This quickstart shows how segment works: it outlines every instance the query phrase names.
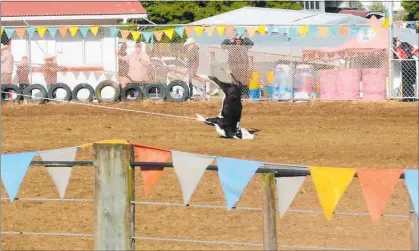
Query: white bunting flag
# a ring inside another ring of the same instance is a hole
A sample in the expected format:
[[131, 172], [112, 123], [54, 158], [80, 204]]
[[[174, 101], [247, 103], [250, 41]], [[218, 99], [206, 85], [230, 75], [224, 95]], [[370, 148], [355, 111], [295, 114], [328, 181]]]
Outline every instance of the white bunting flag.
[[[56, 186], [59, 193], [60, 198], [63, 199], [70, 177], [72, 169], [71, 167], [64, 167], [47, 167], [48, 171], [52, 178]], [[38, 153], [43, 161], [74, 161], [76, 156], [77, 151], [77, 147], [68, 147], [70, 148], [65, 148], [43, 151]]]
[[278, 205], [280, 217], [282, 217], [286, 212], [291, 204], [297, 193], [300, 189], [304, 182], [305, 178], [305, 176], [298, 176], [296, 177], [282, 177], [276, 178], [277, 188], [278, 201]]
[[200, 181], [206, 169], [216, 158], [208, 156], [188, 153], [176, 151], [172, 151], [172, 158], [174, 169], [180, 183], [183, 196], [184, 204], [187, 205], [189, 200]]
[[94, 76], [96, 81], [99, 81], [100, 77], [101, 79], [102, 73], [100, 72], [94, 72]]

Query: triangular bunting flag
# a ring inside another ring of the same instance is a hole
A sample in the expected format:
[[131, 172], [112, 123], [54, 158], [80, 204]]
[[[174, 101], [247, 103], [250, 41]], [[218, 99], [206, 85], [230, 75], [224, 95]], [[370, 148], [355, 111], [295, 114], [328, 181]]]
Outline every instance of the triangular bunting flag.
[[128, 36], [131, 34], [130, 30], [120, 30], [120, 32], [122, 39], [127, 40]]
[[312, 35], [316, 35], [318, 28], [317, 26], [311, 26], [313, 25], [309, 26], [308, 27], [308, 34], [314, 36]]
[[250, 37], [253, 37], [257, 29], [257, 27], [247, 27], [246, 29]]
[[189, 37], [191, 33], [192, 32], [194, 27], [192, 26], [185, 26], [184, 28], [184, 32], [185, 31], [187, 36]]
[[351, 182], [356, 171], [354, 168], [344, 168], [322, 167], [317, 167], [313, 166], [309, 168], [322, 208], [327, 219], [331, 221], [334, 210], [344, 193], [347, 187]]
[[114, 27], [110, 27], [110, 36], [112, 37], [116, 37], [120, 31], [118, 28]]
[[131, 34], [134, 41], [138, 41], [139, 37], [140, 39], [141, 33], [140, 31], [139, 31], [131, 31]]
[[346, 35], [348, 32], [348, 27], [344, 26], [340, 26], [339, 29], [339, 34], [342, 36]]
[[[72, 167], [47, 167], [48, 172], [53, 180], [53, 181], [57, 188], [60, 198], [63, 199], [66, 191], [69, 180], [71, 175]], [[54, 149], [55, 150], [42, 151], [38, 153], [43, 161], [74, 161], [76, 157], [78, 147], [68, 147], [70, 148]]]
[[[134, 150], [137, 157], [136, 161], [143, 162], [169, 162], [171, 158], [171, 153], [169, 150], [153, 147], [136, 144], [131, 144], [134, 146]], [[144, 190], [145, 196], [148, 196], [152, 188], [156, 185], [162, 174], [164, 167], [157, 166], [155, 167], [141, 167], [141, 175], [143, 180]]]
[[0, 29], [0, 36], [3, 34], [4, 30], [4, 28], [2, 26]]
[[268, 35], [269, 35], [273, 32], [275, 31], [276, 27], [274, 26], [268, 26], [267, 29]]
[[173, 39], [174, 31], [174, 29], [168, 29], [163, 31], [166, 36], [171, 40]]
[[297, 193], [300, 189], [304, 182], [305, 178], [305, 176], [297, 176], [295, 177], [284, 177], [276, 178], [277, 190], [278, 201], [278, 205], [280, 217], [281, 217], [285, 214], [295, 197]]
[[187, 204], [205, 172], [206, 168], [216, 159], [213, 157], [207, 156], [188, 153], [176, 151], [172, 151], [172, 159], [175, 172], [180, 183], [184, 202], [185, 206]]
[[112, 80], [113, 74], [109, 73], [105, 73], [105, 76], [106, 80]]
[[297, 27], [290, 27], [288, 30], [288, 37], [292, 38], [297, 37]]
[[163, 35], [163, 31], [154, 31], [154, 35], [157, 41], [160, 41], [161, 40]]
[[285, 27], [279, 27], [278, 30], [278, 32], [280, 36], [284, 36], [285, 34], [286, 32], [287, 34], [287, 28]]
[[353, 36], [357, 36], [359, 31], [360, 31], [360, 27], [350, 27], [350, 35]]
[[257, 28], [258, 32], [262, 35], [265, 35], [266, 30], [266, 26], [258, 26]]
[[58, 28], [58, 30], [61, 36], [64, 37], [66, 36], [68, 28], [66, 27], [62, 27]]
[[35, 34], [36, 28], [34, 27], [28, 27], [26, 30], [30, 39], [33, 38], [34, 34]]
[[179, 26], [175, 28], [175, 32], [181, 37], [183, 37], [185, 29], [183, 26]]
[[262, 162], [242, 160], [229, 158], [217, 157], [218, 172], [223, 191], [227, 202], [227, 210], [230, 211], [240, 198], [242, 194], [244, 189], [252, 178], [259, 167], [263, 166]]
[[70, 27], [68, 28], [72, 37], [76, 37], [74, 36], [78, 33], [76, 32], [80, 29], [77, 27]]
[[207, 34], [207, 36], [212, 36], [213, 32], [215, 31], [216, 27], [212, 26], [208, 27], [206, 27], [205, 30]]
[[222, 36], [224, 32], [225, 28], [225, 26], [216, 26], [216, 29], [219, 36]]
[[47, 28], [49, 33], [50, 33], [51, 37], [55, 38], [53, 37], [55, 37], [58, 30], [58, 28], [56, 27], [49, 27]]
[[204, 31], [204, 27], [200, 26], [196, 26], [195, 28], [194, 26], [195, 33], [198, 35], [196, 36], [201, 36], [202, 32]]
[[330, 28], [329, 26], [330, 33], [334, 35], [338, 35], [339, 29], [339, 27], [337, 26], [331, 26]]
[[8, 194], [10, 201], [14, 201], [14, 200], [17, 195], [25, 175], [32, 160], [37, 153], [35, 152], [23, 152], [25, 153], [3, 154], [1, 156], [1, 177], [4, 186]]
[[97, 36], [99, 30], [99, 26], [92, 26], [89, 28], [93, 35], [96, 36]]
[[11, 28], [5, 28], [4, 31], [9, 39], [11, 39], [13, 35], [13, 34], [15, 31], [15, 29]]
[[151, 37], [152, 37], [153, 33], [148, 31], [144, 31], [146, 32], [142, 32], [142, 37], [144, 38], [145, 42], [149, 42]]
[[383, 27], [388, 28], [390, 27], [389, 19], [387, 18], [385, 18], [383, 23], [382, 24]]
[[329, 30], [329, 27], [327, 26], [321, 26], [323, 27], [318, 27], [320, 35], [322, 36], [320, 37], [326, 37], [327, 34]]
[[95, 72], [93, 73], [96, 81], [98, 81], [102, 75], [102, 73], [100, 72]]
[[47, 30], [47, 28], [45, 27], [39, 26], [41, 27], [36, 27], [37, 30], [40, 37], [41, 38], [43, 38], [44, 35]]
[[89, 27], [84, 26], [80, 26], [82, 27], [79, 27], [79, 30], [83, 37], [84, 39], [87, 35], [89, 30]]
[[237, 36], [242, 36], [246, 30], [246, 27], [235, 27], [237, 34]]
[[403, 173], [403, 169], [393, 169], [357, 168], [356, 171], [362, 191], [365, 200], [372, 220], [374, 222], [378, 221], [380, 218], [384, 209], [385, 205], [390, 198], [390, 196], [399, 180], [400, 175]]
[[19, 39], [23, 39], [25, 35], [26, 29], [24, 28], [16, 28], [16, 31], [15, 29], [17, 36], [18, 34]]
[[404, 170], [405, 179], [405, 183], [407, 187], [408, 192], [410, 196], [411, 201], [414, 207], [414, 211], [415, 211], [417, 217], [419, 218], [419, 208], [418, 204], [419, 196], [418, 179], [419, 179], [418, 173], [418, 169], [408, 169]]
[[305, 26], [300, 26], [299, 25], [298, 30], [302, 37], [303, 37], [307, 34], [308, 30], [309, 29], [307, 25]]
[[76, 80], [77, 79], [80, 77], [81, 73], [80, 71], [73, 71], [73, 74]]
[[226, 34], [227, 38], [231, 38], [233, 37], [234, 27], [235, 26], [226, 26]]

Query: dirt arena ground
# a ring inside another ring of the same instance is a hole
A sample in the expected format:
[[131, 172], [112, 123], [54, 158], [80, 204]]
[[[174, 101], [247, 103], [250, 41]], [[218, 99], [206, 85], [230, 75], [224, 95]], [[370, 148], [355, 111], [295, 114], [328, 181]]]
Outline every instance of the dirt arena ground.
[[[74, 146], [106, 139], [125, 139], [135, 142], [176, 150], [281, 163], [350, 167], [393, 168], [418, 168], [418, 103], [380, 102], [314, 102], [308, 103], [244, 104], [242, 127], [261, 129], [254, 141], [223, 140], [218, 138], [213, 127], [188, 120], [61, 104], [35, 105], [2, 105], [2, 153], [43, 150]], [[335, 215], [330, 224], [322, 214], [287, 213], [278, 223], [279, 245], [315, 246], [384, 250], [409, 250], [409, 225], [406, 217], [401, 219], [384, 217], [377, 223], [372, 224], [368, 216], [349, 216]], [[213, 209], [136, 205], [136, 236], [262, 243], [262, 216], [260, 211]], [[94, 212], [92, 203], [14, 201], [2, 201], [2, 231], [85, 233], [91, 234], [94, 230], [93, 222]], [[93, 247], [93, 238], [37, 236], [20, 236], [2, 235], [2, 250], [87, 250]], [[111, 105], [118, 107], [189, 116], [193, 116], [197, 113], [210, 116], [219, 114], [220, 102], [195, 102], [180, 104], [143, 102], [138, 103]], [[173, 169], [167, 169], [148, 198], [144, 197], [140, 171], [136, 171], [136, 200], [182, 203], [181, 191]], [[18, 197], [59, 198], [56, 189], [44, 167], [31, 166], [23, 182]], [[191, 204], [225, 205], [223, 193], [216, 173], [208, 170], [191, 199]], [[174, 249], [178, 250], [217, 249], [236, 249], [261, 250], [262, 247], [159, 241], [136, 240], [136, 250]], [[89, 167], [74, 167], [65, 198], [93, 198], [93, 169]], [[354, 179], [337, 207], [337, 212], [367, 212], [358, 181]], [[409, 198], [404, 181], [400, 181], [385, 208], [385, 214], [408, 214]], [[307, 177], [302, 190], [292, 204], [291, 209], [321, 210], [311, 179]], [[256, 175], [246, 189], [237, 206], [261, 207], [260, 176]], [[92, 160], [91, 150], [79, 150], [77, 159]], [[8, 196], [2, 187], [2, 197]]]

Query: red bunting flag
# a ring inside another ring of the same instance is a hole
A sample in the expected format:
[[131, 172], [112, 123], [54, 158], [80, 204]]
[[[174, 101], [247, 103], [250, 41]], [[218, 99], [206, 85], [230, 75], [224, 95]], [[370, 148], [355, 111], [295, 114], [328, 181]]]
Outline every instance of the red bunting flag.
[[359, 180], [363, 194], [365, 200], [371, 217], [372, 221], [375, 222], [379, 220], [384, 210], [385, 205], [390, 198], [390, 196], [399, 180], [400, 175], [405, 171], [401, 169], [358, 168], [356, 170]]
[[[159, 148], [137, 144], [133, 144], [136, 158], [136, 161], [143, 162], [170, 162], [171, 156], [171, 151], [166, 149]], [[151, 190], [155, 186], [159, 179], [162, 174], [164, 167], [156, 166], [154, 167], [141, 167], [141, 175], [143, 180], [144, 188], [144, 192], [147, 197]]]

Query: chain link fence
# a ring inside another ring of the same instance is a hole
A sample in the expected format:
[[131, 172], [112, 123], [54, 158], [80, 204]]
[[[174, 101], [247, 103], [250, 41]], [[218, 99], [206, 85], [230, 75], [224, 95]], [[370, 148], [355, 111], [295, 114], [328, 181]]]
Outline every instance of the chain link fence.
[[408, 101], [414, 100], [419, 98], [418, 90], [419, 80], [419, 52], [418, 48], [419, 38], [419, 21], [415, 22], [405, 22], [397, 21], [392, 25], [391, 32], [392, 43], [391, 44], [392, 48], [390, 61], [391, 63], [391, 72], [392, 74], [390, 84], [390, 98], [396, 99], [400, 99]]
[[[252, 35], [248, 28], [240, 37], [234, 28], [203, 27], [199, 29], [183, 26], [148, 26], [135, 27], [119, 26], [103, 26], [95, 28], [89, 26], [67, 27], [5, 27], [1, 37], [2, 47], [2, 84], [13, 84], [23, 89], [36, 84], [45, 86], [47, 90], [52, 84], [63, 83], [72, 91], [72, 99], [89, 99], [89, 92], [82, 93], [86, 85], [90, 86], [96, 93], [98, 88], [105, 100], [128, 100], [137, 98], [166, 99], [173, 101], [192, 99], [209, 99], [222, 98], [221, 90], [206, 76], [211, 75], [218, 77], [222, 81], [231, 82], [232, 78], [229, 73], [242, 83], [242, 98], [291, 101], [320, 99], [327, 100], [387, 99], [388, 50], [384, 48], [366, 49], [359, 45], [370, 39], [380, 39], [379, 32], [368, 26], [339, 26], [335, 32], [332, 26], [319, 27], [310, 26], [305, 34], [294, 34], [297, 27], [283, 26], [268, 32], [256, 28]], [[52, 97], [67, 99], [68, 92], [61, 92], [58, 88], [53, 91]], [[394, 81], [390, 81], [391, 98], [401, 94], [394, 94]], [[402, 68], [392, 59], [392, 68]], [[112, 89], [112, 82], [118, 86], [120, 90]], [[113, 99], [115, 92], [122, 97]], [[405, 86], [404, 91], [415, 92]], [[179, 27], [185, 28], [179, 33]]]

